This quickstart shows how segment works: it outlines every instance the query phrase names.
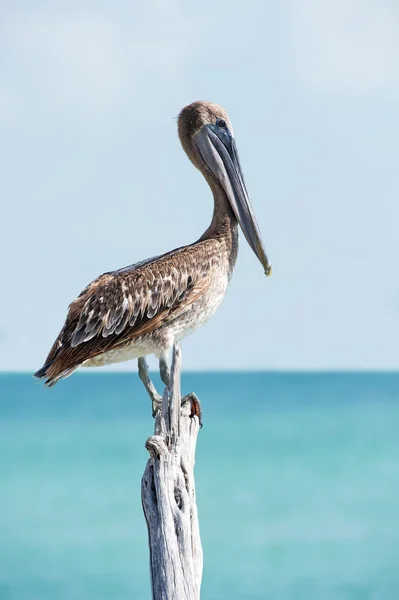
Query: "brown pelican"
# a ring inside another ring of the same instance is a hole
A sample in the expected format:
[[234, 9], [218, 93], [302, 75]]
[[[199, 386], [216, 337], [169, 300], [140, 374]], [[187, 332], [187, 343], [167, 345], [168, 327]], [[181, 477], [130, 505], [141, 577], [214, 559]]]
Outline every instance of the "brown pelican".
[[159, 405], [160, 398], [149, 378], [145, 355], [154, 354], [159, 358], [161, 379], [168, 387], [169, 383], [168, 355], [173, 344], [204, 324], [213, 314], [223, 300], [237, 258], [238, 246], [238, 222], [248, 243], [263, 266], [266, 275], [270, 275], [271, 269], [253, 212], [241, 169], [230, 119], [224, 109], [214, 103], [198, 101], [186, 106], [178, 116], [178, 132], [181, 143], [190, 160], [201, 172], [211, 188], [215, 200], [212, 220], [208, 228], [195, 243], [115, 271], [105, 273], [90, 283], [70, 305], [64, 326], [53, 345], [43, 367], [35, 373], [36, 378], [45, 379], [46, 386], [52, 386], [60, 379], [70, 375], [81, 366], [92, 367], [138, 358], [139, 374], [153, 402], [153, 410]]

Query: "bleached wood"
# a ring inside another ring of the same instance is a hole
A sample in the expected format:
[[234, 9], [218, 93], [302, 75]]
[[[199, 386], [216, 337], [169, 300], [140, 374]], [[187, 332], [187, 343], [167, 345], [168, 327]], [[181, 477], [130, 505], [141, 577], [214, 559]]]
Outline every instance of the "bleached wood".
[[150, 454], [142, 480], [142, 502], [149, 533], [150, 562], [152, 593], [153, 600], [199, 600], [203, 561], [195, 493], [194, 468], [196, 443], [200, 424], [197, 416], [191, 417], [191, 399], [181, 404], [180, 385], [181, 353], [179, 345], [175, 344], [172, 357], [170, 394], [165, 390], [162, 401], [162, 409], [155, 419], [155, 434], [147, 439], [146, 446]]

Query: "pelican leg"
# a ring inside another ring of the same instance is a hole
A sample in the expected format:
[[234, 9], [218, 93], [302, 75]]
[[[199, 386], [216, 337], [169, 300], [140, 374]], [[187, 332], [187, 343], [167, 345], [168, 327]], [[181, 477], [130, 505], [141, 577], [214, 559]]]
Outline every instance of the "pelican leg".
[[166, 358], [162, 357], [161, 357], [159, 361], [160, 375], [162, 381], [165, 385], [170, 392], [170, 386], [171, 380], [170, 373], [170, 369]]
[[196, 415], [199, 420], [200, 429], [203, 425], [202, 418], [202, 412], [201, 403], [199, 399], [195, 393], [191, 392], [183, 397], [181, 400], [181, 406], [187, 402], [191, 402], [191, 413], [190, 415], [192, 419]]
[[152, 401], [152, 415], [155, 419], [157, 413], [160, 409], [162, 404], [162, 396], [158, 394], [154, 385], [151, 380], [149, 376], [148, 369], [148, 365], [144, 357], [140, 357], [138, 360], [138, 370], [139, 376]]
[[[157, 391], [149, 376], [148, 365], [144, 357], [140, 357], [138, 360], [138, 370], [139, 376], [144, 386], [152, 401], [152, 416], [155, 417], [162, 405], [162, 396]], [[189, 393], [181, 399], [181, 406], [187, 402], [191, 402], [191, 417], [198, 416], [200, 423], [201, 428], [202, 426], [202, 415], [201, 404], [195, 393]], [[160, 372], [162, 381], [163, 381], [169, 390], [170, 380], [170, 371], [166, 359], [160, 359]]]

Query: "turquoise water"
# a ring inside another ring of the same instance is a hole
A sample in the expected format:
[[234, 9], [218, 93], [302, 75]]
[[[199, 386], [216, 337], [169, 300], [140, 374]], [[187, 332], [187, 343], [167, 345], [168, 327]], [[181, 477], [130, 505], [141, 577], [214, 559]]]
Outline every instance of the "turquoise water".
[[[203, 401], [204, 427], [198, 438], [196, 480], [204, 555], [203, 600], [271, 599], [276, 600], [398, 600], [399, 592], [399, 374], [185, 374], [183, 391], [195, 390]], [[27, 374], [0, 374], [0, 600], [142, 600], [150, 598], [146, 528], [140, 502], [140, 481], [147, 457], [143, 444], [153, 428], [149, 403], [135, 374], [110, 374], [100, 373], [77, 374], [48, 391]]]

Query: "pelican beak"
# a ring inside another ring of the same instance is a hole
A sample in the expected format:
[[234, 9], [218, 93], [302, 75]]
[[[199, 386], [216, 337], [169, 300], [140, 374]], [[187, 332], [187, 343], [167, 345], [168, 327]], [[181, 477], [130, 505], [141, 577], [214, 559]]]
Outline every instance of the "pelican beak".
[[217, 125], [204, 125], [193, 139], [199, 152], [207, 167], [222, 185], [235, 215], [249, 245], [263, 266], [266, 276], [271, 274], [272, 269], [265, 251], [258, 226], [252, 208], [248, 192], [244, 180], [234, 138], [226, 128], [222, 129]]

